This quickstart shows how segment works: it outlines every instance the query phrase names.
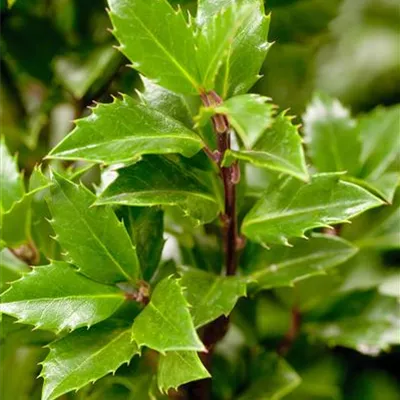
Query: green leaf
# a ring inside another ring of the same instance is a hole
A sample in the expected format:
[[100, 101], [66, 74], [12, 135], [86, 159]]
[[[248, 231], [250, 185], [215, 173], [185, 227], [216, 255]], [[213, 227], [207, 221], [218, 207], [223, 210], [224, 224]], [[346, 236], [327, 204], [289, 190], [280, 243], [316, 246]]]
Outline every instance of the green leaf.
[[167, 351], [177, 351], [184, 350], [203, 351], [206, 349], [197, 334], [192, 320], [190, 314], [188, 304], [182, 293], [182, 289], [178, 281], [170, 276], [159, 283], [156, 287], [151, 297], [150, 302], [140, 314], [136, 317], [132, 326], [132, 340], [136, 342], [139, 347], [146, 346], [163, 354]]
[[179, 153], [187, 157], [191, 157], [199, 151], [203, 145], [199, 137], [179, 122], [157, 111], [135, 101], [124, 94], [122, 100], [116, 99], [110, 104], [100, 104], [95, 107], [92, 114], [88, 117], [77, 121], [75, 129], [60, 143], [50, 152], [48, 158], [74, 160], [80, 159], [107, 164], [116, 163], [126, 163], [139, 160], [143, 154], [156, 154]]
[[255, 205], [246, 216], [242, 226], [242, 232], [253, 241], [268, 244], [276, 243], [287, 244], [288, 238], [293, 237], [302, 237], [307, 230], [319, 227], [324, 227], [334, 224], [346, 222], [351, 218], [371, 208], [379, 206], [384, 203], [360, 187], [350, 183], [340, 181], [340, 175], [335, 173], [314, 175], [310, 183], [302, 183], [295, 179], [288, 178], [270, 187], [265, 194]]
[[228, 99], [220, 106], [216, 108], [216, 112], [226, 115], [230, 123], [238, 134], [245, 145], [246, 149], [251, 149], [258, 141], [266, 129], [272, 125], [275, 106], [269, 103], [270, 99], [266, 97], [255, 94], [245, 94]]
[[25, 192], [22, 177], [18, 170], [17, 162], [15, 157], [11, 157], [6, 146], [4, 137], [2, 135], [0, 142], [0, 184], [1, 190], [0, 213], [6, 212], [11, 209], [14, 203], [22, 198]]
[[351, 175], [355, 175], [359, 172], [360, 166], [361, 142], [358, 133], [356, 121], [351, 118], [349, 110], [343, 107], [339, 101], [324, 94], [315, 94], [303, 117], [304, 125], [305, 139], [310, 156], [318, 172], [333, 172], [346, 171]]
[[291, 123], [291, 118], [287, 116], [283, 111], [275, 120], [271, 127], [267, 130], [256, 144], [252, 150], [237, 151], [231, 150], [226, 152], [222, 164], [226, 166], [230, 165], [235, 159], [247, 161], [259, 167], [266, 168], [292, 175], [301, 180], [307, 181], [309, 178], [304, 155], [303, 149], [301, 144], [302, 140], [298, 133], [298, 128]]
[[150, 2], [145, 0], [108, 0], [110, 11], [110, 17], [114, 27], [113, 33], [121, 44], [120, 49], [132, 62], [132, 66], [148, 78], [165, 87], [175, 92], [187, 94], [198, 94], [200, 87], [196, 59], [195, 43], [192, 28], [186, 21], [181, 10], [175, 11], [166, 0], [155, 0]]
[[372, 291], [368, 292], [356, 292], [345, 295], [339, 298], [328, 311], [328, 315], [324, 317], [324, 322], [311, 322], [305, 325], [306, 332], [331, 346], [341, 346], [351, 348], [368, 355], [377, 355], [382, 350], [388, 350], [391, 345], [396, 345], [400, 344], [400, 338], [398, 333], [400, 328], [400, 309], [398, 305], [398, 300], [394, 297], [381, 296]]
[[361, 142], [363, 143], [361, 155], [362, 168], [361, 177], [367, 180], [378, 180], [387, 170], [400, 154], [399, 117], [400, 109], [399, 105], [388, 108], [378, 108], [360, 119], [358, 130], [359, 130]]
[[212, 17], [206, 20], [201, 26], [197, 34], [197, 59], [203, 90], [208, 91], [214, 89], [214, 82], [219, 69], [229, 53], [230, 47], [234, 38], [239, 31], [251, 21], [251, 17], [256, 8], [255, 5], [251, 6], [247, 4], [239, 4], [235, 2], [231, 2], [227, 7], [222, 9]]
[[16, 280], [21, 277], [23, 273], [29, 272], [29, 267], [25, 263], [20, 260], [8, 249], [2, 249], [0, 252], [0, 291], [2, 291], [7, 287], [9, 283]]
[[314, 233], [309, 240], [305, 241], [300, 238], [293, 243], [293, 247], [282, 246], [274, 246], [272, 249], [268, 250], [260, 246], [248, 246], [244, 256], [248, 261], [245, 267], [245, 273], [250, 283], [255, 283], [258, 289], [268, 289], [276, 287], [289, 286], [293, 286], [295, 282], [316, 275], [325, 275], [327, 270], [346, 261], [357, 253], [357, 248], [347, 241], [336, 236], [317, 234]]
[[186, 127], [193, 128], [192, 107], [193, 98], [191, 97], [175, 93], [158, 85], [152, 81], [142, 76], [141, 78], [144, 86], [144, 91], [139, 94], [142, 101], [150, 107], [176, 120], [182, 122]]
[[107, 82], [120, 64], [122, 56], [110, 44], [97, 48], [85, 57], [79, 56], [76, 54], [65, 55], [56, 59], [54, 65], [56, 76], [63, 86], [71, 92], [76, 99], [81, 99], [91, 88], [95, 89]]
[[234, 277], [220, 276], [194, 268], [182, 267], [181, 272], [182, 277], [181, 284], [185, 289], [185, 295], [187, 300], [191, 307], [190, 310], [195, 327], [198, 328], [216, 319], [222, 315], [228, 316], [235, 305], [239, 297], [246, 296], [246, 283], [244, 279], [240, 277]]
[[164, 215], [163, 211], [157, 207], [123, 207], [123, 209], [119, 212], [132, 239], [135, 244], [139, 260], [144, 281], [150, 281], [159, 264], [163, 247], [165, 242], [163, 237], [164, 227], [163, 221]]
[[192, 351], [171, 351], [173, 352], [168, 352], [164, 355], [160, 355], [160, 359], [158, 368], [157, 379], [158, 387], [161, 392], [167, 393], [169, 389], [176, 389], [180, 386], [186, 383], [207, 378], [211, 378], [211, 376], [202, 363], [196, 352]]
[[[247, 5], [252, 6], [252, 13], [240, 27], [237, 31], [231, 42], [225, 58], [224, 64], [220, 67], [216, 82], [216, 88], [218, 93], [224, 98], [247, 92], [255, 83], [260, 77], [259, 72], [264, 60], [270, 45], [267, 41], [270, 20], [270, 16], [265, 16], [264, 9], [264, 2], [261, 0], [241, 0], [236, 2], [240, 8]], [[196, 20], [198, 25], [210, 24], [215, 15], [225, 8], [227, 8], [233, 4], [232, 0], [199, 0]]]
[[72, 330], [84, 326], [88, 327], [107, 318], [115, 312], [124, 301], [124, 293], [116, 288], [94, 282], [81, 275], [71, 266], [62, 262], [54, 261], [48, 266], [34, 267], [30, 273], [26, 274], [19, 280], [14, 282], [8, 290], [1, 295], [0, 311], [18, 318], [18, 322], [35, 325], [36, 328], [58, 332], [65, 330]]
[[53, 228], [57, 235], [57, 240], [67, 252], [73, 263], [79, 267], [79, 271], [91, 278], [100, 282], [111, 283], [130, 280], [134, 282], [140, 277], [140, 268], [136, 252], [122, 222], [120, 223], [111, 208], [105, 207], [92, 207], [96, 197], [87, 189], [83, 185], [79, 186], [54, 173], [54, 184], [51, 189], [51, 196], [48, 203], [53, 219], [51, 223]]
[[395, 297], [399, 299], [400, 301], [400, 272], [395, 272], [388, 275], [379, 286], [378, 290], [382, 295]]
[[130, 329], [107, 322], [96, 326], [88, 330], [82, 329], [54, 342], [49, 345], [50, 352], [42, 364], [43, 368], [40, 376], [44, 378], [42, 400], [53, 400], [64, 394], [73, 390], [77, 390], [84, 386], [97, 380], [107, 374], [114, 373], [121, 365], [130, 361], [133, 356], [139, 352], [137, 347], [130, 339]]
[[194, 169], [176, 159], [156, 156], [148, 156], [138, 163], [126, 168], [118, 170], [118, 177], [106, 188], [95, 204], [117, 204], [135, 206], [152, 206], [156, 205], [171, 206], [178, 206], [188, 215], [199, 223], [212, 221], [217, 216], [219, 209], [215, 195], [212, 190], [211, 184], [206, 184], [208, 176], [204, 174], [199, 170]]
[[300, 384], [301, 379], [298, 375], [284, 359], [273, 353], [265, 353], [260, 355], [252, 367], [252, 382], [249, 388], [242, 395], [238, 397], [238, 400], [278, 400], [284, 397]]

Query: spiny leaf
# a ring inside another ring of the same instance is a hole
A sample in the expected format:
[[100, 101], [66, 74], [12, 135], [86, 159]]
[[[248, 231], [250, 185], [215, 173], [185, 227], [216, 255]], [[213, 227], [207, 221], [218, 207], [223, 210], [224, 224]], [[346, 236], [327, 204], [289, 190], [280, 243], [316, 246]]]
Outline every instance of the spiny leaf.
[[270, 102], [269, 98], [255, 94], [246, 94], [244, 95], [236, 96], [229, 99], [220, 106], [216, 108], [216, 112], [227, 115], [228, 119], [230, 123], [238, 134], [245, 145], [246, 149], [251, 149], [257, 142], [267, 128], [271, 126], [273, 122], [274, 106]]
[[327, 270], [346, 261], [353, 256], [357, 252], [357, 248], [345, 240], [335, 236], [318, 234], [314, 233], [308, 241], [299, 239], [293, 242], [293, 247], [282, 246], [275, 246], [269, 250], [253, 244], [247, 246], [246, 251], [243, 257], [247, 260], [244, 270], [250, 284], [254, 283], [258, 289], [266, 289], [285, 286], [291, 286], [298, 281], [315, 275], [326, 274]]
[[187, 300], [191, 307], [191, 313], [195, 327], [198, 328], [216, 319], [222, 315], [228, 316], [239, 298], [246, 295], [246, 283], [244, 279], [240, 277], [232, 277], [220, 276], [197, 269], [185, 267], [181, 267], [181, 271], [182, 277], [181, 284], [185, 289], [185, 295]]
[[128, 96], [124, 95], [122, 99], [114, 99], [113, 104], [100, 104], [93, 109], [92, 115], [78, 121], [74, 130], [49, 153], [49, 158], [73, 160], [80, 159], [107, 164], [116, 163], [126, 163], [139, 160], [143, 154], [156, 154], [179, 153], [187, 157], [193, 157], [203, 146], [201, 139], [192, 131], [188, 129], [181, 123], [156, 110], [136, 102]]
[[48, 203], [53, 219], [51, 223], [57, 235], [57, 239], [81, 272], [91, 278], [100, 282], [111, 283], [130, 280], [134, 282], [140, 277], [140, 268], [136, 252], [124, 227], [118, 220], [111, 208], [107, 207], [92, 207], [96, 197], [83, 186], [79, 186], [54, 173], [54, 184], [51, 189], [51, 197]]
[[381, 206], [383, 202], [360, 187], [350, 183], [340, 181], [340, 175], [332, 173], [314, 175], [310, 183], [302, 183], [295, 179], [289, 178], [272, 185], [246, 216], [243, 222], [242, 231], [246, 236], [255, 241], [266, 244], [279, 243], [288, 245], [288, 238], [295, 237], [302, 237], [307, 230], [319, 227], [324, 227], [334, 224], [346, 222], [350, 218], [355, 216], [371, 208]]
[[214, 83], [217, 73], [228, 53], [233, 40], [235, 36], [242, 27], [248, 24], [252, 14], [257, 7], [246, 4], [239, 5], [235, 2], [231, 2], [227, 7], [221, 10], [202, 24], [197, 35], [197, 61], [199, 68], [203, 90], [208, 91], [214, 89]]
[[361, 142], [358, 134], [356, 121], [351, 118], [350, 113], [347, 109], [343, 107], [339, 101], [322, 94], [316, 94], [309, 105], [303, 118], [304, 122], [305, 139], [310, 156], [318, 172], [333, 172], [346, 171], [351, 175], [355, 175], [359, 172], [360, 164]]
[[18, 318], [20, 322], [33, 325], [37, 328], [58, 332], [65, 330], [72, 330], [84, 326], [88, 327], [105, 319], [112, 315], [124, 301], [124, 294], [119, 289], [94, 282], [81, 275], [71, 266], [63, 262], [54, 261], [48, 266], [34, 267], [32, 271], [13, 283], [10, 287], [1, 297], [0, 311]]
[[117, 204], [135, 206], [152, 206], [156, 205], [171, 206], [178, 206], [188, 215], [199, 222], [208, 222], [216, 218], [219, 208], [215, 195], [209, 185], [205, 184], [209, 179], [199, 170], [194, 169], [183, 163], [178, 159], [154, 156], [148, 156], [141, 161], [129, 167], [118, 170], [118, 177], [106, 188], [95, 204]]
[[251, 370], [252, 382], [247, 390], [245, 390], [244, 394], [238, 397], [238, 400], [252, 400], [256, 399], [269, 400], [278, 400], [284, 397], [300, 384], [301, 379], [293, 369], [284, 359], [273, 353], [264, 353], [258, 357], [252, 366]]
[[259, 167], [266, 168], [292, 175], [300, 180], [307, 181], [309, 178], [300, 136], [297, 127], [291, 123], [291, 119], [282, 112], [274, 121], [271, 127], [267, 129], [252, 150], [237, 151], [233, 150], [227, 151], [223, 160], [223, 165], [229, 165], [236, 159], [247, 161]]
[[8, 285], [10, 283], [20, 278], [23, 273], [29, 272], [29, 268], [24, 262], [20, 260], [8, 249], [2, 249], [0, 252], [0, 290], [3, 291]]
[[172, 351], [160, 356], [160, 358], [157, 375], [157, 381], [159, 389], [162, 392], [167, 393], [169, 389], [176, 389], [180, 386], [186, 383], [207, 378], [211, 378], [211, 376], [207, 370], [203, 365], [196, 352], [192, 351]]
[[[245, 20], [237, 31], [231, 42], [225, 58], [224, 64], [220, 67], [216, 82], [216, 91], [224, 98], [244, 93], [250, 89], [260, 77], [259, 72], [264, 60], [270, 45], [267, 41], [270, 20], [270, 16], [265, 16], [264, 7], [264, 2], [261, 0], [237, 0], [238, 7], [249, 6], [253, 7], [250, 17]], [[210, 24], [210, 21], [222, 10], [232, 5], [233, 0], [199, 0], [196, 20], [198, 25]]]
[[11, 209], [11, 208], [15, 202], [21, 199], [25, 192], [22, 177], [19, 172], [16, 158], [11, 157], [6, 146], [4, 137], [2, 136], [0, 140], [0, 186], [1, 190], [0, 211], [1, 213], [6, 212]]
[[88, 330], [82, 329], [50, 344], [50, 352], [42, 364], [43, 368], [40, 376], [44, 378], [42, 400], [53, 400], [70, 391], [77, 390], [86, 385], [94, 382], [105, 375], [115, 372], [121, 365], [130, 361], [133, 356], [139, 352], [138, 348], [130, 339], [130, 327], [121, 327], [109, 321], [98, 325]]
[[175, 92], [189, 94], [198, 94], [200, 87], [196, 61], [196, 54], [195, 43], [192, 28], [186, 21], [181, 10], [175, 11], [166, 0], [154, 0], [150, 2], [146, 0], [108, 0], [110, 11], [110, 17], [114, 27], [113, 33], [121, 44], [120, 49], [132, 62], [132, 66], [144, 75], [159, 84]]
[[159, 283], [156, 287], [151, 297], [150, 302], [134, 321], [132, 328], [132, 340], [136, 342], [139, 347], [146, 346], [162, 353], [169, 351], [191, 350], [196, 351], [204, 351], [205, 349], [196, 332], [190, 314], [188, 304], [183, 295], [181, 286], [178, 281], [170, 276]]

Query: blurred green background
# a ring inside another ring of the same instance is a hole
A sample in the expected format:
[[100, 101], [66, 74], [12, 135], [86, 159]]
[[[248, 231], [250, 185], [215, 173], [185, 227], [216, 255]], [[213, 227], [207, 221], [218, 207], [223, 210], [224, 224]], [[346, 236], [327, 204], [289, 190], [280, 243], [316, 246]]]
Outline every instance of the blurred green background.
[[[137, 73], [126, 66], [127, 60], [112, 47], [117, 44], [108, 30], [110, 24], [103, 0], [17, 0], [10, 10], [5, 0], [1, 0], [1, 59], [0, 126], [11, 152], [19, 152], [19, 164], [28, 173], [73, 126], [72, 121], [88, 112], [87, 107], [95, 101], [111, 102], [110, 94], [121, 92], [133, 95], [141, 84]], [[266, 59], [262, 72], [264, 76], [251, 91], [271, 97], [281, 108], [291, 108], [291, 113], [301, 117], [314, 91], [322, 91], [338, 98], [356, 114], [368, 111], [379, 105], [392, 105], [400, 102], [400, 4], [398, 0], [268, 0], [265, 8], [272, 13], [269, 41], [275, 41]], [[339, 348], [325, 356], [320, 363], [306, 371], [306, 384], [322, 392], [313, 396], [296, 392], [291, 398], [298, 400], [305, 399], [399, 400], [399, 350], [375, 358], [349, 350]], [[15, 385], [26, 382], [28, 374], [34, 375], [39, 349], [34, 354], [21, 352], [17, 359], [12, 358], [3, 376], [11, 377], [21, 363], [27, 371], [26, 376], [14, 375]], [[290, 361], [296, 369], [303, 370], [314, 357], [313, 351], [309, 350], [306, 359], [300, 343], [292, 352]], [[194, 12], [196, 8], [196, 1], [184, 0], [170, 0]], [[266, 314], [280, 315], [267, 300], [259, 302]], [[399, 263], [398, 253], [389, 252], [383, 255], [389, 264]], [[257, 321], [263, 329], [270, 330], [275, 321]], [[279, 330], [279, 317], [275, 326]], [[323, 385], [314, 385], [319, 380]]]

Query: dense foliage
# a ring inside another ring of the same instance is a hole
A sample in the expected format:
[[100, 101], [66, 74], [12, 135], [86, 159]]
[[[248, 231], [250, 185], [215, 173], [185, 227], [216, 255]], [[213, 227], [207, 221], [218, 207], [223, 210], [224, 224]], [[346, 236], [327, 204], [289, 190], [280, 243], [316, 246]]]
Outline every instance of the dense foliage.
[[[400, 279], [398, 260], [400, 241], [399, 105], [395, 105], [393, 86], [382, 84], [377, 103], [384, 101], [388, 105], [376, 107], [368, 91], [381, 72], [392, 83], [394, 64], [388, 57], [360, 85], [361, 100], [352, 92], [351, 67], [341, 83], [329, 90], [330, 79], [318, 86], [364, 112], [356, 114], [332, 95], [312, 91], [311, 79], [301, 75], [302, 87], [286, 69], [310, 57], [328, 22], [339, 11], [331, 30], [340, 38], [319, 51], [328, 61], [317, 71], [317, 83], [337, 61], [328, 58], [336, 51], [350, 52], [338, 27], [355, 9], [345, 0], [340, 11], [335, 0], [328, 6], [317, 0], [266, 3], [274, 12], [271, 19], [262, 0], [201, 0], [197, 2], [157, 0], [108, 0], [107, 14], [103, 3], [68, 0], [49, 2], [17, 0], [2, 4], [2, 73], [1, 205], [1, 343], [2, 395], [4, 399], [161, 399], [166, 398], [211, 399], [397, 399], [400, 393], [392, 367], [400, 342]], [[310, 12], [310, 8], [319, 10], [322, 16], [316, 25], [300, 26], [289, 18]], [[346, 33], [355, 37], [369, 18], [359, 19]], [[385, 21], [394, 3], [385, 0], [381, 12]], [[367, 2], [358, 1], [360, 15], [371, 15]], [[287, 44], [300, 35], [302, 44]], [[379, 29], [379, 14], [374, 21], [375, 34]], [[289, 105], [303, 117], [291, 116]], [[105, 31], [111, 19], [112, 33]]]

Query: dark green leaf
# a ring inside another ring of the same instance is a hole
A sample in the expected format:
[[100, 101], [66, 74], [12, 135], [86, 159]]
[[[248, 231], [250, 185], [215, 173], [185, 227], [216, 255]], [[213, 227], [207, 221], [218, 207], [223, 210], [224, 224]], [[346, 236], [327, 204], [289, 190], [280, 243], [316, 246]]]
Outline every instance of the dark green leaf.
[[301, 379], [288, 363], [282, 358], [272, 353], [265, 353], [258, 358], [252, 367], [252, 382], [250, 386], [242, 395], [237, 398], [240, 400], [278, 400], [284, 397], [300, 384]]
[[185, 267], [181, 269], [182, 278], [181, 283], [185, 290], [185, 295], [187, 300], [191, 307], [190, 309], [195, 327], [198, 328], [216, 319], [222, 315], [228, 316], [235, 305], [239, 297], [246, 296], [246, 283], [244, 279], [240, 277], [232, 277], [220, 276], [204, 271], [198, 269]]
[[196, 61], [196, 52], [194, 38], [191, 26], [186, 22], [181, 10], [175, 11], [166, 0], [155, 0], [150, 2], [146, 0], [108, 0], [111, 20], [114, 27], [114, 35], [121, 44], [120, 50], [131, 60], [132, 66], [146, 76], [162, 86], [179, 93], [192, 94], [197, 94], [200, 89], [199, 79]]
[[254, 246], [248, 247], [245, 257], [248, 261], [246, 265], [246, 274], [250, 283], [254, 282], [258, 289], [267, 289], [275, 287], [288, 286], [293, 286], [295, 282], [309, 277], [315, 275], [326, 274], [327, 270], [335, 266], [344, 262], [350, 258], [357, 252], [357, 248], [339, 237], [319, 234], [313, 234], [308, 241], [298, 239], [293, 243], [293, 247], [289, 247], [281, 245], [268, 250], [259, 246]]
[[206, 184], [208, 178], [199, 170], [193, 169], [176, 159], [154, 156], [148, 156], [138, 163], [126, 168], [118, 170], [118, 177], [106, 188], [95, 204], [117, 204], [135, 206], [152, 206], [156, 205], [173, 206], [179, 206], [186, 214], [199, 222], [209, 222], [217, 216], [219, 209], [215, 195], [210, 184]]
[[286, 244], [289, 237], [302, 237], [307, 230], [319, 227], [324, 227], [334, 224], [346, 222], [350, 218], [355, 216], [371, 208], [379, 206], [384, 203], [360, 187], [350, 183], [340, 181], [340, 174], [326, 174], [314, 175], [310, 183], [304, 184], [293, 178], [288, 178], [272, 186], [245, 217], [242, 228], [243, 233], [254, 241], [267, 244], [276, 243]]
[[158, 368], [157, 379], [158, 386], [160, 391], [167, 393], [170, 388], [176, 389], [180, 386], [186, 383], [207, 378], [211, 378], [211, 376], [207, 370], [203, 365], [197, 353], [193, 351], [174, 351], [172, 352], [168, 352], [164, 355], [160, 355], [160, 359]]
[[116, 371], [123, 363], [129, 363], [132, 357], [139, 352], [137, 347], [130, 339], [130, 328], [122, 327], [107, 322], [94, 327], [89, 330], [82, 329], [54, 342], [49, 345], [50, 353], [42, 364], [43, 368], [40, 376], [44, 378], [42, 400], [53, 400], [70, 391], [77, 390], [86, 385], [94, 382], [105, 375]]
[[204, 351], [205, 349], [196, 332], [190, 315], [188, 303], [183, 295], [181, 286], [176, 279], [169, 277], [159, 283], [156, 287], [151, 297], [150, 302], [134, 321], [132, 328], [132, 339], [136, 342], [139, 347], [146, 346], [162, 353], [169, 351], [191, 350], [196, 351]]
[[91, 116], [77, 121], [76, 128], [60, 143], [49, 153], [49, 158], [73, 160], [81, 159], [108, 164], [113, 163], [124, 163], [136, 161], [144, 154], [155, 154], [178, 153], [190, 158], [199, 151], [203, 145], [199, 137], [179, 122], [157, 111], [135, 101], [125, 94], [121, 100], [117, 99], [111, 104], [100, 104], [95, 107]]
[[314, 96], [312, 101], [303, 117], [304, 122], [305, 138], [311, 159], [318, 172], [327, 172], [346, 171], [351, 175], [355, 175], [359, 172], [360, 164], [361, 143], [357, 128], [357, 123], [352, 119], [348, 110], [344, 108], [338, 100], [333, 99], [326, 95], [319, 94]]
[[134, 248], [122, 222], [120, 223], [111, 208], [105, 207], [92, 207], [96, 197], [87, 189], [83, 185], [79, 186], [54, 173], [54, 184], [51, 189], [51, 197], [48, 203], [53, 219], [51, 223], [57, 235], [57, 240], [67, 252], [73, 263], [77, 265], [82, 273], [95, 280], [108, 283], [130, 280], [134, 282], [140, 277], [140, 271], [139, 262]]
[[301, 144], [302, 140], [298, 133], [297, 127], [291, 123], [291, 118], [287, 116], [283, 111], [275, 120], [271, 127], [267, 130], [256, 144], [252, 150], [236, 151], [232, 150], [226, 152], [223, 161], [223, 165], [229, 165], [236, 159], [247, 161], [259, 167], [266, 168], [292, 175], [301, 180], [307, 181], [309, 178], [304, 155], [303, 149]]
[[105, 319], [112, 315], [124, 301], [124, 294], [119, 289], [94, 282], [81, 275], [72, 267], [65, 263], [55, 261], [48, 266], [34, 267], [32, 271], [15, 282], [11, 286], [1, 297], [0, 311], [18, 318], [20, 322], [33, 325], [37, 328], [58, 332], [62, 330], [72, 330], [84, 326], [88, 327]]
[[[241, 0], [236, 3], [241, 7], [248, 5], [257, 7], [252, 10], [250, 18], [246, 19], [246, 24], [242, 24], [236, 34], [225, 57], [225, 62], [220, 68], [217, 78], [216, 88], [218, 93], [224, 98], [244, 93], [260, 78], [259, 71], [263, 63], [270, 45], [267, 41], [269, 27], [270, 17], [264, 15], [264, 2], [261, 0]], [[210, 23], [217, 13], [223, 9], [228, 7], [232, 4], [232, 0], [200, 0], [198, 3], [198, 10], [196, 19], [199, 26]]]

